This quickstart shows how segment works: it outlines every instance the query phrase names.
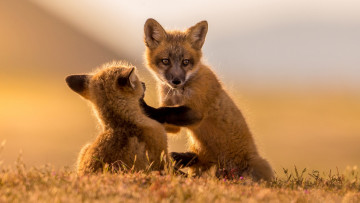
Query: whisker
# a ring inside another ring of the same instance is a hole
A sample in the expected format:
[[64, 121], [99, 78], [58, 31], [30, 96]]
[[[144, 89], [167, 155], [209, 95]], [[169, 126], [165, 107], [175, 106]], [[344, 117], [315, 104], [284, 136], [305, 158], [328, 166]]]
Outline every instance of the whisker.
[[170, 87], [169, 90], [166, 95], [165, 98], [166, 99], [172, 89]]

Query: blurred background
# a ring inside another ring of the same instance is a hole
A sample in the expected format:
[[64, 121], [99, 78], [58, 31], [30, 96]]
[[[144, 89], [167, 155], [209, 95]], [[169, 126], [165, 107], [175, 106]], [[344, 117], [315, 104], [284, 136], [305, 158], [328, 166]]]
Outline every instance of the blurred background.
[[[112, 60], [125, 59], [137, 66], [139, 75], [147, 84], [146, 100], [153, 105], [157, 105], [155, 81], [144, 65], [143, 23], [151, 16], [168, 29], [184, 29], [202, 20], [208, 20], [209, 30], [203, 50], [206, 63], [210, 64], [243, 112], [252, 131], [261, 154], [269, 160], [276, 170], [296, 166], [322, 170], [344, 169], [348, 166], [360, 165], [360, 1], [342, 0], [306, 0], [284, 1], [276, 0], [212, 1], [201, 0], [176, 2], [159, 0], [151, 1], [142, 0], [132, 1], [78, 1], [42, 0], [20, 1], [0, 1], [0, 142], [6, 140], [5, 148], [0, 154], [0, 159], [7, 165], [13, 164], [21, 150], [26, 164], [34, 166], [50, 163], [57, 167], [72, 166], [81, 147], [95, 138], [99, 131], [96, 121], [89, 104], [68, 88], [64, 80], [67, 75], [91, 71], [101, 64]], [[183, 134], [170, 136], [169, 151], [186, 151], [186, 138]]]

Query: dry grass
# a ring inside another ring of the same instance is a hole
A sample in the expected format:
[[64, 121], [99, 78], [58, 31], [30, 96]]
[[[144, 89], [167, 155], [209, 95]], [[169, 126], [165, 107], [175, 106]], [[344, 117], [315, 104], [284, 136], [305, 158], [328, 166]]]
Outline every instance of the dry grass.
[[140, 202], [235, 202], [239, 201], [254, 202], [360, 202], [360, 182], [356, 167], [343, 174], [330, 172], [326, 173], [320, 173], [316, 171], [307, 172], [306, 169], [300, 171], [295, 168], [292, 172], [284, 169], [283, 174], [278, 176], [275, 180], [269, 183], [255, 183], [246, 178], [242, 178], [234, 180], [216, 178], [210, 175], [199, 178], [187, 178], [175, 175], [168, 171], [163, 174], [156, 172], [145, 173], [128, 171], [115, 174], [110, 173], [105, 170], [100, 174], [78, 177], [69, 169], [55, 169], [49, 165], [27, 168], [20, 158], [14, 166], [5, 167], [0, 165], [0, 202]]
[[273, 182], [268, 184], [264, 183], [257, 184], [246, 179], [238, 180], [220, 180], [213, 177], [193, 178], [185, 178], [169, 174], [165, 175], [160, 175], [154, 172], [149, 174], [143, 173], [131, 173], [113, 174], [107, 173], [82, 177], [78, 177], [72, 172], [66, 169], [59, 170], [55, 170], [48, 166], [27, 169], [19, 165], [16, 169], [2, 169], [0, 176], [0, 202], [91, 202], [95, 201], [114, 202], [125, 202], [123, 201], [135, 202], [139, 201], [144, 202], [182, 202], [186, 201], [197, 202], [213, 202], [254, 201], [265, 202], [272, 201], [289, 202], [293, 201], [298, 202], [356, 202], [360, 201], [360, 188], [358, 178], [347, 179], [342, 175], [332, 175], [326, 178], [321, 178], [317, 179], [308, 175], [303, 178], [294, 177], [289, 179], [278, 179]]

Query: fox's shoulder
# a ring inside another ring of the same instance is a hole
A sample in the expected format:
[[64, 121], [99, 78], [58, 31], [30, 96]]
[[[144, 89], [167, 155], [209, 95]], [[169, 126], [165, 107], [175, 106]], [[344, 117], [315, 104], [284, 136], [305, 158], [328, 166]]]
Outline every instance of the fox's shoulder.
[[199, 65], [199, 69], [197, 73], [189, 81], [185, 89], [186, 90], [188, 94], [200, 94], [203, 96], [205, 96], [210, 93], [219, 91], [223, 88], [218, 78], [208, 65], [200, 64]]

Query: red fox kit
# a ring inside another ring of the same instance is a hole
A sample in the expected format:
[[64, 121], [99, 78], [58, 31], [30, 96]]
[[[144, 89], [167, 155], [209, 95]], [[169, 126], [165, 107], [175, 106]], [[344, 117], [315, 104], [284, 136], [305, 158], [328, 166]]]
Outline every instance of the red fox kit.
[[[148, 19], [145, 24], [144, 28], [146, 49], [145, 54], [148, 68], [155, 74], [159, 82], [160, 90], [160, 99], [162, 106], [168, 106], [183, 105], [188, 107], [192, 110], [188, 115], [197, 116], [198, 124], [194, 125], [188, 125], [190, 146], [190, 150], [198, 156], [195, 164], [191, 167], [192, 171], [198, 174], [209, 169], [213, 166], [230, 171], [236, 171], [238, 176], [243, 175], [249, 175], [255, 180], [271, 180], [273, 176], [273, 172], [268, 162], [259, 156], [252, 136], [241, 112], [223, 88], [216, 76], [210, 68], [201, 62], [202, 53], [201, 49], [204, 43], [208, 28], [207, 21], [200, 22], [185, 31], [165, 31], [161, 25], [153, 19]], [[183, 158], [181, 153], [175, 153], [174, 158], [179, 160]], [[168, 129], [175, 132], [177, 129], [173, 127]], [[181, 119], [186, 121], [187, 117], [182, 115]]]
[[101, 171], [104, 163], [111, 165], [115, 167], [124, 165], [130, 167], [134, 166], [136, 170], [145, 170], [149, 165], [153, 161], [152, 170], [162, 170], [164, 162], [161, 162], [161, 154], [167, 155], [167, 140], [166, 133], [163, 126], [158, 122], [149, 118], [144, 114], [139, 101], [143, 97], [144, 91], [144, 87], [134, 72], [134, 68], [121, 62], [116, 62], [103, 65], [103, 68], [93, 73], [84, 75], [72, 75], [67, 77], [66, 81], [70, 88], [92, 103], [95, 111], [97, 114], [103, 129], [92, 144], [87, 144], [81, 151], [78, 158], [77, 169], [79, 175], [83, 174]]

